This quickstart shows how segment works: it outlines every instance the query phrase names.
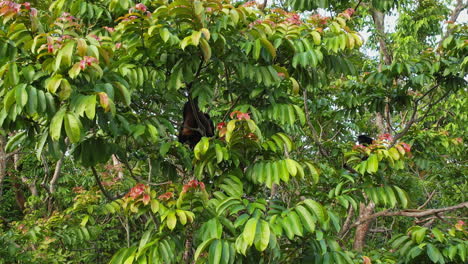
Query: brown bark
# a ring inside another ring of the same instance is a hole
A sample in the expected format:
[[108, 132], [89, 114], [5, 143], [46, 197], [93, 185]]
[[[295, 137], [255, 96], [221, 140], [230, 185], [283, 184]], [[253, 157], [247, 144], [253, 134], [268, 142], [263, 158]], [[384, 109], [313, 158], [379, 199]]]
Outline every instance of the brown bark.
[[383, 57], [384, 63], [389, 66], [392, 62], [392, 56], [390, 50], [389, 50], [386, 42], [385, 33], [384, 23], [385, 21], [385, 14], [376, 9], [372, 8], [371, 11], [375, 26], [378, 36], [379, 45], [381, 54]]
[[6, 137], [0, 134], [0, 197], [2, 196], [3, 192], [3, 182], [6, 176], [6, 155], [5, 151]]
[[464, 202], [453, 206], [442, 208], [435, 209], [419, 210], [412, 209], [407, 210], [395, 211], [394, 212], [387, 210], [382, 211], [374, 214], [370, 214], [360, 219], [355, 223], [351, 227], [351, 228], [367, 223], [374, 219], [378, 217], [385, 216], [403, 216], [410, 217], [419, 218], [431, 215], [436, 215], [444, 212], [456, 210], [464, 208], [464, 209], [468, 209], [468, 202]]
[[122, 164], [114, 154], [112, 156], [112, 161], [115, 169], [118, 171], [117, 176], [118, 180], [122, 180], [124, 177], [123, 170], [123, 166]]
[[[370, 222], [366, 221], [357, 226], [356, 231], [353, 247], [354, 250], [358, 251], [362, 251], [362, 250], [365, 245], [365, 239], [368, 232], [370, 226]], [[360, 212], [359, 219], [369, 217], [367, 216], [371, 215], [375, 207], [375, 203], [371, 202], [367, 205], [363, 204], [365, 203], [360, 203]]]
[[61, 173], [61, 169], [64, 161], [65, 155], [66, 154], [62, 154], [62, 157], [57, 161], [52, 179], [50, 180], [49, 187], [49, 193], [53, 194], [55, 192], [56, 188], [56, 182], [57, 182], [59, 178]]

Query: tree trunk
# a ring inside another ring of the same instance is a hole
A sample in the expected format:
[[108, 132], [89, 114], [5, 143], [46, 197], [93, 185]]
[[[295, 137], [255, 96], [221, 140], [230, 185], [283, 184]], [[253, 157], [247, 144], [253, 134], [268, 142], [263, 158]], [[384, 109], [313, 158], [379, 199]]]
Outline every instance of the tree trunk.
[[[362, 251], [365, 245], [366, 240], [366, 236], [369, 230], [370, 225], [371, 221], [367, 221], [357, 226], [355, 236], [353, 247], [354, 250], [358, 251]], [[372, 201], [367, 206], [363, 203], [360, 203], [360, 212], [359, 219], [366, 217], [367, 217], [372, 214], [374, 209], [375, 205]]]
[[5, 151], [6, 137], [0, 134], [0, 197], [2, 197], [3, 191], [3, 182], [5, 178], [6, 174], [6, 155]]

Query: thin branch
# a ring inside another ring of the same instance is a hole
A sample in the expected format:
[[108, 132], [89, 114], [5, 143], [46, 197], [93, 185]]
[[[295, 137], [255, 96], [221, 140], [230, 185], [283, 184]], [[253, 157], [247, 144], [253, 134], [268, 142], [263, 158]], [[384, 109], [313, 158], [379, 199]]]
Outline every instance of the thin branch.
[[349, 206], [348, 213], [347, 211], [347, 216], [343, 225], [338, 235], [341, 239], [343, 239], [347, 233], [350, 227], [352, 218], [353, 218], [354, 214], [354, 210], [353, 206]]
[[[420, 97], [414, 101], [413, 111], [411, 116], [409, 120], [406, 124], [402, 131], [395, 135], [391, 144], [391, 146], [394, 146], [398, 140], [404, 136], [409, 130], [413, 124], [422, 120], [421, 118], [416, 119], [416, 115], [418, 111], [419, 102], [426, 97], [426, 96], [439, 87], [440, 84], [436, 84], [432, 87], [425, 93]], [[436, 103], [441, 102], [438, 99]]]
[[91, 169], [93, 173], [95, 179], [97, 183], [99, 188], [103, 194], [108, 200], [113, 201], [123, 197], [125, 195], [123, 194], [115, 196], [117, 197], [112, 197], [105, 189], [102, 184], [98, 174], [95, 168], [92, 165]]
[[354, 10], [356, 12], [362, 1], [363, 0], [359, 0], [359, 1], [355, 7]]
[[56, 182], [57, 182], [60, 175], [62, 166], [65, 158], [65, 153], [63, 153], [61, 158], [57, 161], [52, 179], [50, 180], [49, 187], [49, 193], [53, 193], [55, 192], [55, 188]]
[[319, 149], [319, 151], [323, 156], [327, 157], [329, 156], [320, 141], [320, 139], [316, 131], [311, 122], [310, 115], [307, 104], [308, 99], [307, 98], [307, 91], [304, 87], [303, 91], [304, 111], [305, 111], [306, 119], [308, 125], [312, 133], [312, 139]]
[[427, 216], [431, 215], [435, 215], [444, 212], [452, 211], [463, 208], [468, 208], [468, 202], [464, 202], [457, 205], [452, 206], [443, 208], [436, 209], [420, 210], [405, 210], [390, 212], [392, 211], [386, 210], [382, 211], [368, 216], [360, 219], [351, 226], [351, 228], [355, 227], [361, 224], [372, 220], [378, 217], [385, 216], [402, 216], [418, 218]]
[[430, 201], [433, 197], [435, 195], [436, 191], [434, 190], [428, 197], [428, 198], [422, 205], [417, 208], [419, 210], [420, 210], [426, 206]]
[[[464, 3], [463, 4], [463, 0], [457, 0], [457, 3], [451, 14], [449, 21], [452, 22], [456, 22], [461, 12], [468, 7], [468, 1]], [[447, 30], [441, 39], [438, 45], [438, 48], [440, 48], [445, 39], [450, 35], [453, 30], [454, 29], [447, 29]]]

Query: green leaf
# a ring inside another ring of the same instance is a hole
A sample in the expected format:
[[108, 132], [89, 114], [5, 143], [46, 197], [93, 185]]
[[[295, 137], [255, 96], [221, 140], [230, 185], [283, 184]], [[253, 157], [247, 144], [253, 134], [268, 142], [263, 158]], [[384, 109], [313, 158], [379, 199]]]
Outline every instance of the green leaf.
[[45, 85], [47, 89], [50, 93], [54, 94], [60, 85], [60, 84], [62, 80], [62, 76], [60, 75], [54, 75], [54, 76], [50, 78], [45, 81]]
[[220, 240], [216, 240], [211, 244], [209, 252], [209, 263], [212, 264], [218, 264], [220, 263], [223, 249], [223, 245], [221, 241]]
[[33, 81], [33, 78], [35, 74], [35, 70], [33, 66], [32, 65], [28, 65], [28, 66], [22, 68], [22, 74], [25, 79], [30, 83]]
[[256, 249], [261, 252], [265, 250], [268, 246], [270, 238], [270, 229], [269, 225], [266, 221], [262, 220], [260, 220], [257, 229], [255, 237], [255, 241], [254, 241]]
[[197, 260], [202, 252], [205, 250], [208, 245], [210, 245], [211, 242], [217, 238], [211, 238], [207, 240], [202, 242], [197, 248], [194, 256], [194, 260]]
[[147, 124], [148, 132], [150, 136], [153, 143], [157, 143], [157, 142], [159, 139], [159, 133], [157, 129], [151, 124]]
[[301, 221], [304, 226], [309, 232], [313, 232], [315, 229], [315, 222], [311, 214], [306, 208], [301, 205], [297, 205], [295, 209], [297, 213], [301, 219]]
[[172, 230], [175, 228], [177, 221], [177, 217], [176, 219], [175, 213], [174, 211], [170, 211], [168, 214], [166, 219], [166, 223], [169, 229]]
[[400, 155], [397, 149], [392, 147], [393, 148], [388, 149], [390, 150], [388, 151], [393, 160], [398, 160], [400, 159]]
[[113, 85], [116, 86], [122, 99], [126, 106], [130, 106], [131, 101], [131, 97], [130, 93], [127, 88], [127, 87], [122, 84], [119, 82], [114, 82]]
[[440, 259], [443, 263], [443, 259], [444, 259], [441, 253], [433, 244], [429, 243], [427, 245], [427, 253], [430, 259], [435, 263], [439, 262]]
[[371, 154], [368, 159], [367, 162], [367, 172], [370, 173], [376, 173], [378, 171], [378, 167], [379, 163], [378, 162], [378, 158], [376, 154]]
[[66, 109], [67, 108], [63, 107], [55, 114], [50, 123], [50, 127], [49, 132], [52, 139], [52, 140], [57, 141], [59, 140], [61, 132], [62, 125]]
[[28, 93], [28, 103], [27, 108], [29, 113], [32, 114], [36, 113], [37, 112], [38, 100], [37, 89], [30, 85], [29, 85], [27, 89]]
[[68, 112], [65, 116], [65, 130], [68, 137], [72, 143], [76, 143], [80, 141], [81, 137], [81, 128], [82, 126], [80, 121], [78, 117], [77, 117], [75, 113]]
[[261, 38], [260, 41], [261, 45], [267, 50], [272, 57], [273, 58], [277, 57], [276, 56], [276, 50], [272, 43], [267, 39], [265, 38]]
[[245, 226], [243, 233], [244, 241], [250, 246], [253, 244], [256, 232], [256, 229], [258, 220], [256, 218], [252, 218], [248, 220]]
[[10, 83], [13, 86], [18, 84], [19, 82], [19, 77], [18, 68], [16, 64], [17, 63], [10, 63], [9, 66], [8, 71], [8, 75]]
[[161, 28], [159, 31], [159, 33], [161, 37], [161, 39], [165, 42], [167, 42], [171, 34], [170, 33], [168, 29], [166, 28]]
[[26, 84], [18, 84], [15, 89], [16, 91], [15, 96], [16, 104], [20, 106], [22, 108], [25, 106], [28, 100], [28, 94], [26, 90]]
[[62, 63], [67, 66], [69, 66], [71, 65], [73, 52], [74, 46], [75, 43], [73, 41], [69, 41], [62, 49]]
[[419, 244], [424, 240], [426, 234], [427, 228], [421, 227], [416, 228], [418, 229], [413, 229], [411, 236], [413, 241]]
[[85, 105], [85, 112], [88, 119], [93, 120], [95, 116], [96, 102], [96, 95], [90, 95], [85, 97], [83, 104], [84, 103]]
[[196, 159], [200, 160], [203, 155], [205, 154], [209, 147], [209, 140], [207, 137], [203, 137], [198, 143], [195, 147], [194, 150], [194, 154]]
[[317, 202], [313, 200], [309, 199], [307, 199], [303, 201], [306, 206], [314, 213], [320, 223], [323, 224], [328, 221], [328, 216], [327, 212], [323, 206]]

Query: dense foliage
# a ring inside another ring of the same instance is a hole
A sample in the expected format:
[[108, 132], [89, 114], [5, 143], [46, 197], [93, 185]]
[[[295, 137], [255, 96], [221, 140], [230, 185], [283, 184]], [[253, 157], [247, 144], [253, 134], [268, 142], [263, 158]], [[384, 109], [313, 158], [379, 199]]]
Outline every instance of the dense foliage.
[[[467, 25], [455, 21], [468, 5], [465, 1], [355, 1], [301, 0], [253, 2], [220, 0], [57, 0], [21, 2], [0, 1], [0, 245], [0, 263], [392, 263], [467, 263], [468, 234], [464, 225], [468, 206], [465, 192], [468, 188], [466, 153], [468, 42]], [[203, 138], [193, 149], [177, 141], [177, 134], [182, 121], [182, 108], [191, 96], [216, 124], [216, 136]], [[391, 14], [397, 19], [393, 33], [385, 32], [385, 16]], [[354, 144], [359, 134], [372, 135], [373, 144]], [[365, 44], [358, 32], [371, 31], [372, 35]]]

